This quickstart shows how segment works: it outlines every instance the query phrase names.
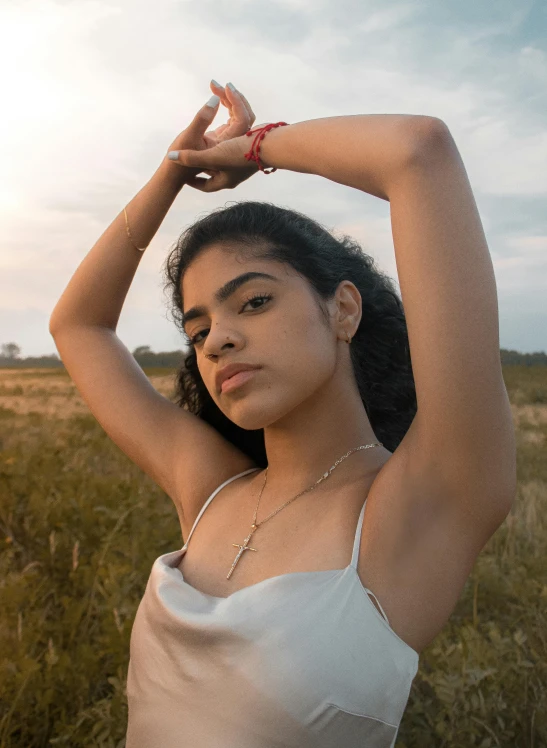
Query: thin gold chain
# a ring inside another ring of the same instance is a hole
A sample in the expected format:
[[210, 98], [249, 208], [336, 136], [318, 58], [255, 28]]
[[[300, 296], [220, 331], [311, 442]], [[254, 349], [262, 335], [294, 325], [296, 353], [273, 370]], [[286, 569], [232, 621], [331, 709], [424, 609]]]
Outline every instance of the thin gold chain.
[[244, 552], [248, 550], [256, 552], [258, 550], [247, 545], [255, 531], [276, 514], [293, 501], [300, 496], [312, 490], [321, 482], [329, 477], [331, 473], [337, 466], [341, 462], [353, 452], [363, 449], [367, 449], [376, 446], [384, 446], [379, 442], [375, 442], [367, 445], [362, 445], [353, 449], [337, 460], [331, 468], [323, 474], [319, 480], [311, 486], [295, 496], [273, 512], [258, 524], [256, 524], [258, 508], [263, 491], [266, 484], [268, 467], [265, 472], [265, 479], [258, 500], [254, 515], [254, 519], [249, 533], [242, 544], [235, 543], [231, 544], [239, 549], [226, 578], [229, 579], [241, 558]]
[[352, 453], [359, 450], [371, 448], [375, 446], [383, 446], [383, 444], [379, 442], [375, 442], [367, 445], [363, 445], [353, 449], [337, 460], [329, 470], [324, 473], [318, 481], [308, 488], [295, 496], [269, 515], [258, 524], [256, 523], [258, 508], [263, 491], [266, 484], [268, 467], [266, 469], [265, 474], [265, 478], [259, 497], [254, 516], [253, 527], [258, 528], [264, 524], [268, 520], [297, 498], [306, 493], [314, 489], [321, 482], [330, 476], [331, 473], [337, 466], [341, 462]]

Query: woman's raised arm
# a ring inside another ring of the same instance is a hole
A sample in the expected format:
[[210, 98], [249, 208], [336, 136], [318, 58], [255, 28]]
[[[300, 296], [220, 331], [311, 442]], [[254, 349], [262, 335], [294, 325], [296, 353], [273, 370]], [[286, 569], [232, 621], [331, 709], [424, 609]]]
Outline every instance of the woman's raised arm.
[[[165, 157], [154, 175], [128, 204], [126, 210], [133, 244], [127, 232], [124, 213], [120, 212], [80, 263], [50, 317], [50, 331], [65, 367], [91, 412], [114, 442], [174, 500], [182, 520], [192, 521], [205, 499], [217, 485], [237, 472], [255, 466], [250, 459], [209, 425], [158, 393], [116, 333], [119, 315], [142, 255], [136, 247], [146, 247], [155, 234], [180, 190], [196, 170], [179, 168]], [[217, 112], [219, 100], [201, 108], [188, 128], [175, 139], [171, 147], [212, 148], [220, 137], [229, 138], [246, 131], [255, 115], [223, 90], [218, 92], [234, 114], [229, 123], [210, 133], [204, 133]]]
[[418, 115], [399, 115], [374, 114], [370, 115], [350, 115], [316, 119], [296, 123], [288, 127], [281, 127], [268, 133], [261, 145], [261, 159], [264, 165], [299, 172], [316, 174], [347, 186], [353, 187], [385, 200], [389, 200], [388, 190], [420, 141], [422, 131], [432, 119]]
[[513, 420], [501, 369], [497, 293], [493, 266], [477, 208], [460, 153], [445, 122], [433, 117], [405, 115], [360, 115], [312, 120], [272, 130], [263, 141], [261, 150], [263, 165], [317, 174], [390, 201], [393, 240], [402, 298], [406, 317], [418, 408], [417, 415], [402, 443], [419, 465], [425, 458], [472, 512], [490, 510], [504, 517], [513, 501], [516, 489], [516, 450]]

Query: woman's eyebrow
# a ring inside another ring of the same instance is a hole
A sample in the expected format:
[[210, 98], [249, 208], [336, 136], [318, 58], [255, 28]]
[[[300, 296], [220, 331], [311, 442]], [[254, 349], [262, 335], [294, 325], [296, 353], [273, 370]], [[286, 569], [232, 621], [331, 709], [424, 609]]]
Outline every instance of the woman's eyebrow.
[[[225, 302], [240, 286], [249, 281], [258, 278], [262, 278], [275, 281], [280, 283], [280, 279], [275, 276], [264, 272], [249, 271], [230, 280], [217, 290], [214, 295], [215, 300], [219, 303]], [[182, 324], [183, 328], [190, 321], [196, 318], [207, 314], [207, 309], [203, 306], [196, 306], [183, 313], [182, 320]]]

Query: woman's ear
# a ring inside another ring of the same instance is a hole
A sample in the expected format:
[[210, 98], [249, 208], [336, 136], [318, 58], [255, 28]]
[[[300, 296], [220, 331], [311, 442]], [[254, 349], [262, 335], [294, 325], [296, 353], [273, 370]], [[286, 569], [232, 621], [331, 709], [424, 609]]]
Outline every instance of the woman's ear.
[[362, 300], [361, 295], [355, 284], [348, 280], [344, 280], [339, 284], [334, 298], [338, 308], [338, 323], [343, 325], [346, 330], [349, 325], [354, 332], [358, 327], [361, 319], [362, 311]]

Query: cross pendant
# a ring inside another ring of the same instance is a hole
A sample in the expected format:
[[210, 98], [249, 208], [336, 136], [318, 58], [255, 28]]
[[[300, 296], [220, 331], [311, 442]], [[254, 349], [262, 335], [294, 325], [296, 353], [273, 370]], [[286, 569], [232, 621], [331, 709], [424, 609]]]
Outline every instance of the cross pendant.
[[253, 524], [250, 532], [248, 536], [244, 540], [242, 545], [233, 543], [232, 545], [240, 549], [235, 559], [227, 576], [228, 580], [232, 574], [244, 551], [249, 550], [256, 551], [257, 549], [252, 548], [246, 545], [257, 528], [257, 526]]

